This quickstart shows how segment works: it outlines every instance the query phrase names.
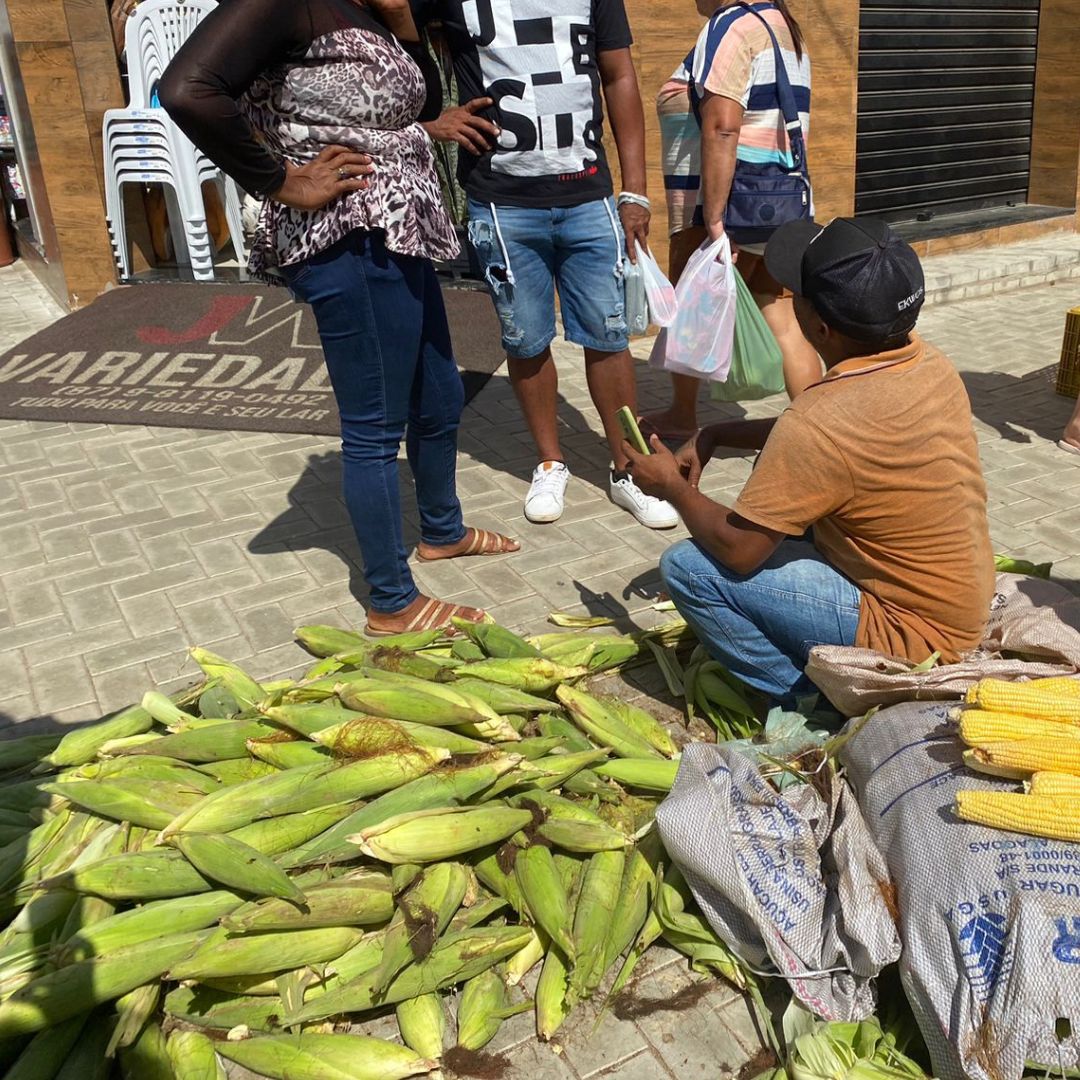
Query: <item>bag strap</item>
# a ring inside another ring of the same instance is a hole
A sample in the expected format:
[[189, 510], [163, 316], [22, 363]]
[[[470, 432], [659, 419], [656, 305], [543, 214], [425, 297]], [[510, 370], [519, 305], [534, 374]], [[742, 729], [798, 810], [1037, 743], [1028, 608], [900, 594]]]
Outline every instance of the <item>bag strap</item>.
[[765, 28], [772, 42], [774, 57], [775, 76], [779, 101], [791, 147], [793, 160], [793, 169], [801, 169], [805, 155], [804, 150], [805, 141], [796, 102], [780, 46], [773, 30], [762, 14], [744, 0], [739, 0], [737, 6], [756, 17]]

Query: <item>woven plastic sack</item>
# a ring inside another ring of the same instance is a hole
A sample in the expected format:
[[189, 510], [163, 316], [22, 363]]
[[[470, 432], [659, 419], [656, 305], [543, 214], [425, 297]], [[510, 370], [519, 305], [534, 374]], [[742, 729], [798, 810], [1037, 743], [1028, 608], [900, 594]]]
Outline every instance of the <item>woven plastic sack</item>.
[[735, 270], [737, 301], [731, 365], [725, 380], [712, 383], [710, 390], [713, 400], [732, 402], [758, 400], [784, 391], [783, 358], [777, 342], [736, 265]]
[[730, 244], [726, 236], [721, 236], [719, 240], [703, 245], [690, 258], [679, 280], [676, 292], [678, 310], [673, 322], [658, 338], [653, 351], [652, 364], [672, 372], [710, 380], [727, 378], [731, 362], [736, 319], [736, 274], [731, 259]]
[[903, 948], [899, 973], [932, 1059], [934, 1076], [943, 1080], [1020, 1080], [1026, 1061], [1042, 1063], [1051, 1077], [1080, 1066], [1080, 846], [964, 823], [951, 810], [959, 789], [1018, 790], [1018, 784], [978, 775], [962, 766], [962, 745], [946, 719], [948, 706], [905, 704], [877, 712], [857, 730], [840, 755], [867, 822], [896, 886], [896, 905]]
[[913, 701], [955, 700], [980, 678], [991, 677], [1009, 680], [1076, 675], [1080, 669], [1080, 598], [1055, 582], [1013, 574], [998, 574], [982, 648], [959, 662], [920, 671], [914, 663], [865, 649], [836, 646], [815, 646], [811, 651], [805, 673], [845, 717], [861, 716], [871, 708]]
[[814, 784], [791, 785], [779, 794], [747, 757], [729, 747], [698, 743], [686, 746], [671, 793], [658, 808], [656, 820], [666, 850], [682, 872], [710, 926], [751, 970], [785, 976], [794, 994], [818, 1015], [831, 1020], [862, 1020], [875, 1011], [873, 979], [900, 955], [899, 938], [886, 901], [892, 891], [885, 863], [863, 821], [852, 792], [843, 781], [823, 770]]

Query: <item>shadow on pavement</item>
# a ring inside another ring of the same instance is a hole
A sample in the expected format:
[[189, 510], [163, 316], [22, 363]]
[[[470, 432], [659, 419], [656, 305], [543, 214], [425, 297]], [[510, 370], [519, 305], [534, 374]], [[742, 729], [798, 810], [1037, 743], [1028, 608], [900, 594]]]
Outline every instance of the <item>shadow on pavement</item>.
[[993, 428], [1003, 440], [1014, 443], [1035, 444], [1037, 440], [1030, 433], [1053, 444], [1057, 442], [1076, 402], [1056, 393], [1053, 387], [1057, 364], [1018, 376], [999, 372], [964, 371], [960, 373], [969, 395], [973, 413], [979, 420]]

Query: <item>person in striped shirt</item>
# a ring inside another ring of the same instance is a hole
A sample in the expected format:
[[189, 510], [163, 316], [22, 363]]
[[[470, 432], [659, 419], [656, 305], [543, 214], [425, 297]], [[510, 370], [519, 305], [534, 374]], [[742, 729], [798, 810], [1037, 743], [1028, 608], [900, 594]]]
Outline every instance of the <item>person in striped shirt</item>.
[[[788, 10], [786, 0], [771, 0], [750, 4], [735, 0], [697, 0], [698, 11], [710, 19], [688, 56], [661, 89], [657, 98], [671, 239], [668, 275], [676, 282], [691, 255], [703, 242], [718, 239], [724, 230], [724, 214], [737, 161], [791, 164], [790, 146], [776, 86], [775, 51], [761, 15], [775, 34], [795, 97], [805, 138], [809, 135], [811, 66], [799, 26]], [[821, 361], [797, 326], [791, 294], [771, 277], [763, 262], [764, 244], [739, 247], [732, 243], [738, 266], [783, 352], [785, 384], [791, 398], [821, 378]], [[697, 431], [698, 379], [673, 374], [673, 404], [667, 409], [644, 417], [652, 429], [666, 439], [688, 439]]]

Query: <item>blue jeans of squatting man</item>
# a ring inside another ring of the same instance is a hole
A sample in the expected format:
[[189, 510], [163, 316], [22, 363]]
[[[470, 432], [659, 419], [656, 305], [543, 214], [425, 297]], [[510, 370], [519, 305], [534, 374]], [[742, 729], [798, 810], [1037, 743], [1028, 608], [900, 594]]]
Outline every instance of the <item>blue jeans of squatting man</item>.
[[295, 298], [312, 306], [341, 418], [345, 501], [360, 545], [372, 609], [382, 614], [399, 612], [419, 595], [408, 566], [403, 536], [397, 454], [403, 437], [415, 482], [422, 541], [436, 546], [459, 542], [466, 533], [456, 489], [457, 433], [465, 395], [454, 357], [441, 290], [430, 260], [387, 252], [382, 232], [355, 231], [302, 264], [284, 268], [285, 278]]
[[786, 708], [793, 708], [798, 698], [814, 693], [816, 688], [803, 673], [811, 650], [816, 644], [854, 645], [862, 597], [859, 589], [824, 559], [811, 542], [785, 540], [767, 562], [751, 575], [740, 575], [724, 566], [689, 539], [670, 547], [661, 558], [661, 575], [671, 598], [711, 655], [745, 682], [769, 695]]

